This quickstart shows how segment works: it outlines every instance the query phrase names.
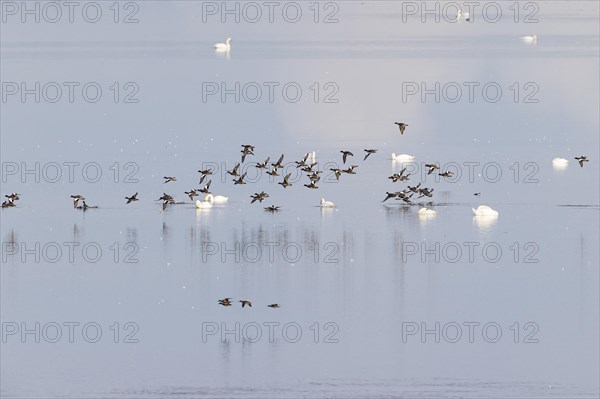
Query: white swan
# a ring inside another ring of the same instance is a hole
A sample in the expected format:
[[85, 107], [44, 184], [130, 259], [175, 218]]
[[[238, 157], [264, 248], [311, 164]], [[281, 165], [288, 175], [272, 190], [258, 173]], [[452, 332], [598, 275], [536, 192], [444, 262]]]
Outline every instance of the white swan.
[[420, 209], [419, 210], [418, 212], [419, 216], [433, 216], [437, 215], [437, 211], [424, 207]]
[[392, 153], [392, 159], [393, 161], [404, 162], [409, 162], [413, 161], [415, 157], [407, 154], [403, 154], [397, 155], [394, 153]]
[[224, 204], [228, 202], [229, 197], [221, 196], [222, 195], [213, 196], [213, 194], [209, 194], [205, 196], [204, 201], [205, 202], [207, 202], [217, 204]]
[[525, 36], [521, 37], [521, 41], [527, 44], [536, 44], [537, 42], [537, 35], [534, 35], [530, 36]]
[[214, 46], [215, 50], [219, 52], [229, 52], [231, 48], [231, 44], [232, 38], [227, 38], [226, 41], [226, 43], [216, 43]]
[[331, 207], [335, 207], [334, 203], [330, 201], [327, 201], [323, 198], [321, 198], [320, 203], [320, 207], [331, 208]]
[[558, 157], [557, 157], [552, 160], [552, 164], [555, 170], [563, 170], [567, 168], [569, 161], [566, 159]]
[[201, 209], [209, 209], [213, 206], [211, 202], [205, 201], [201, 201], [197, 200], [196, 203], [196, 208]]
[[461, 9], [460, 8], [457, 12], [456, 17], [456, 22], [458, 22], [462, 19], [463, 19], [468, 22], [470, 22], [470, 14], [467, 12], [463, 13]]
[[499, 215], [499, 213], [495, 210], [489, 207], [484, 205], [480, 205], [477, 209], [472, 209], [474, 213], [475, 216], [490, 216], [494, 217]]

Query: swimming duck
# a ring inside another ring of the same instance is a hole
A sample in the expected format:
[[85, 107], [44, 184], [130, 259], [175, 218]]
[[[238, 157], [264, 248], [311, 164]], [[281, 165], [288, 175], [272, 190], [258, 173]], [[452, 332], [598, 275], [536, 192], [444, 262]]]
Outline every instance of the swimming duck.
[[270, 205], [272, 206], [266, 207], [265, 206], [264, 210], [270, 212], [275, 212], [279, 211], [280, 207], [278, 206]]
[[280, 305], [275, 303], [273, 304], [266, 305], [269, 307], [272, 308], [280, 308]]

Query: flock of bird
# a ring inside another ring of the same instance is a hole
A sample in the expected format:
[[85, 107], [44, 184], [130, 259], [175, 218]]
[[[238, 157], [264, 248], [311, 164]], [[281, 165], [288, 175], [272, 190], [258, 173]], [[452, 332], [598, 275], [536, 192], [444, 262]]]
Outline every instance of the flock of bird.
[[[232, 298], [228, 297], [223, 299], [218, 300], [219, 304], [225, 307], [228, 307], [233, 305], [232, 301], [231, 303]], [[248, 300], [240, 300], [237, 302], [240, 302], [242, 308], [247, 307], [245, 306], [252, 307], [252, 302]], [[276, 303], [272, 303], [272, 304], [267, 305], [267, 307], [277, 309], [275, 308], [280, 308], [280, 305]]]
[[[198, 209], [209, 209], [215, 204], [226, 204], [230, 198], [220, 195], [214, 195], [211, 191], [212, 181], [209, 177], [215, 172], [211, 169], [197, 170], [200, 175], [198, 184], [202, 184], [208, 180], [202, 188], [193, 188], [183, 193], [192, 201], [201, 194], [205, 195], [202, 201], [196, 199], [195, 204]], [[420, 182], [414, 186], [409, 185], [400, 191], [388, 191], [382, 202], [394, 199], [408, 205], [417, 205], [413, 200], [415, 195], [417, 199], [433, 197], [434, 188], [422, 187]], [[293, 162], [296, 168], [305, 173], [309, 181], [303, 186], [309, 189], [318, 189], [318, 184], [324, 171], [319, 169], [314, 152], [305, 154], [301, 160]], [[225, 173], [231, 176], [234, 185], [246, 185], [247, 172], [241, 173], [240, 168], [249, 156], [254, 156], [255, 146], [244, 144], [241, 148], [241, 162], [236, 162], [233, 168]], [[284, 153], [276, 161], [269, 163], [270, 157], [266, 158], [263, 162], [254, 162], [254, 168], [265, 171], [270, 177], [280, 177], [279, 171], [284, 168]], [[73, 208], [85, 211], [99, 207], [87, 205], [85, 196], [79, 194], [70, 196], [73, 202]], [[342, 174], [355, 175], [357, 166], [353, 164], [345, 168], [329, 168], [338, 182]], [[439, 176], [446, 178], [452, 177], [453, 173], [449, 171], [442, 171], [436, 163], [425, 163], [428, 176], [437, 171]], [[405, 168], [387, 178], [393, 183], [410, 181], [410, 177]], [[182, 204], [186, 202], [176, 202], [172, 195], [164, 193], [157, 201], [161, 201], [163, 212], [169, 205]], [[13, 193], [4, 196], [8, 199], [2, 203], [2, 208], [16, 207], [15, 202], [20, 199], [20, 194]], [[488, 215], [497, 216], [498, 212], [486, 206], [480, 206], [477, 210], [473, 209], [474, 215], [479, 216]], [[262, 191], [250, 195], [252, 205], [257, 201], [261, 203], [271, 196], [266, 192]], [[290, 180], [292, 173], [287, 173], [278, 184], [285, 189], [294, 185]], [[397, 156], [392, 154], [393, 161], [410, 162], [415, 158], [405, 154]], [[342, 164], [346, 164], [349, 158], [355, 155], [349, 150], [341, 150]], [[559, 165], [564, 167], [568, 164], [568, 160], [563, 158], [555, 158], [551, 161], [555, 166]], [[336, 207], [334, 203], [321, 198], [319, 208], [331, 208]], [[131, 204], [140, 200], [137, 192], [130, 196], [125, 198], [127, 204]], [[379, 150], [373, 149], [364, 149], [363, 162]], [[435, 215], [436, 211], [427, 208], [423, 208], [419, 210], [419, 215]], [[266, 212], [278, 212], [282, 207], [275, 205], [271, 205], [263, 208]], [[409, 124], [401, 122], [395, 122], [399, 129], [402, 136]], [[574, 157], [581, 167], [589, 160], [587, 156]], [[164, 184], [178, 181], [175, 176], [164, 176]], [[432, 200], [425, 205], [433, 205]], [[479, 196], [480, 192], [473, 195]]]

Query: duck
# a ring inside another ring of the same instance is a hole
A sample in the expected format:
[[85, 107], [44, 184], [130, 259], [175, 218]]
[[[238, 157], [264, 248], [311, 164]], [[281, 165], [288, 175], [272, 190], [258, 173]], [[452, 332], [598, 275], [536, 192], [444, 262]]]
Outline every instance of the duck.
[[74, 201], [73, 208], [76, 209], [80, 200], [85, 200], [85, 196], [84, 198], [82, 195], [76, 194], [78, 195], [72, 195], [70, 196], [73, 200]]
[[271, 304], [267, 305], [267, 307], [274, 308], [280, 308], [280, 305], [276, 303]]
[[284, 177], [284, 178], [282, 182], [278, 182], [278, 184], [282, 186], [283, 188], [287, 188], [288, 186], [292, 186], [292, 183], [289, 182], [289, 179], [291, 175], [291, 172]]
[[266, 207], [264, 209], [265, 211], [272, 212], [276, 212], [280, 210], [280, 208], [279, 206], [271, 205], [272, 206]]
[[267, 193], [263, 191], [260, 193], [256, 193], [251, 196], [252, 199], [251, 204], [255, 202], [256, 201], [258, 201], [262, 203], [262, 201], [269, 197], [269, 193], [268, 195]]
[[363, 150], [367, 153], [366, 154], [363, 160], [364, 161], [372, 154], [374, 154], [378, 151], [375, 149], [365, 149]]
[[344, 165], [345, 164], [346, 160], [348, 156], [353, 156], [354, 154], [352, 152], [343, 150], [339, 152], [342, 153], [343, 161]]
[[222, 195], [213, 196], [213, 194], [209, 194], [205, 196], [204, 201], [216, 204], [224, 204], [228, 202], [229, 197], [221, 196]]
[[433, 216], [437, 215], [437, 211], [424, 207], [422, 208], [420, 208], [418, 212], [419, 216]]
[[335, 207], [335, 204], [333, 202], [329, 201], [327, 201], [323, 198], [321, 198], [320, 203], [320, 207], [323, 208], [330, 208]]
[[20, 198], [20, 194], [16, 193], [12, 193], [9, 195], [5, 195], [5, 197], [9, 200], [13, 202], [19, 200]]
[[394, 153], [392, 153], [392, 159], [393, 161], [402, 162], [411, 162], [413, 161], [415, 157], [407, 154], [401, 154], [397, 155]]
[[198, 196], [198, 194], [195, 189], [191, 189], [191, 190], [187, 192], [183, 192], [189, 197], [192, 202], [194, 198], [194, 197]]
[[209, 180], [205, 187], [201, 189], [197, 190], [199, 192], [205, 194], [211, 194], [210, 190], [210, 186], [212, 182], [212, 180]]
[[217, 43], [214, 45], [214, 49], [218, 52], [229, 52], [231, 48], [232, 37], [228, 37], [225, 43]]
[[138, 193], [137, 192], [130, 197], [125, 197], [126, 201], [127, 199], [127, 204], [131, 204], [129, 203], [140, 200], [137, 197]]
[[272, 166], [274, 171], [276, 172], [277, 170], [278, 169], [283, 167], [282, 163], [284, 158], [284, 154], [282, 154], [276, 163], [272, 163], [271, 166]]
[[165, 176], [163, 177], [165, 181], [164, 182], [165, 184], [170, 182], [174, 182], [177, 181], [176, 177], [170, 176]]
[[202, 184], [206, 177], [213, 174], [213, 171], [210, 169], [207, 169], [203, 170], [198, 170], [198, 174], [199, 172], [201, 175], [200, 180], [198, 184]]
[[256, 168], [259, 169], [267, 169], [268, 166], [267, 166], [270, 159], [270, 157], [266, 157], [268, 158], [264, 161], [264, 163], [257, 162], [255, 165]]
[[394, 122], [398, 127], [401, 134], [402, 136], [408, 126], [408, 124], [401, 122]]
[[576, 159], [579, 163], [581, 168], [582, 167], [584, 166], [584, 162], [589, 162], [589, 159], [585, 156], [581, 155], [583, 156], [573, 158]]
[[246, 184], [246, 182], [244, 180], [247, 174], [247, 173], [248, 172], [244, 173], [237, 179], [233, 179], [234, 185], [239, 185]]
[[495, 210], [488, 206], [484, 205], [480, 205], [477, 209], [472, 209], [474, 213], [475, 216], [497, 216], [499, 215], [498, 211]]
[[250, 307], [252, 307], [252, 305], [251, 301], [245, 300], [239, 300], [238, 303], [239, 301], [242, 305], [242, 309], [243, 308], [247, 305]]
[[205, 200], [203, 201], [196, 200], [196, 208], [199, 209], [209, 209], [213, 206], [211, 202]]

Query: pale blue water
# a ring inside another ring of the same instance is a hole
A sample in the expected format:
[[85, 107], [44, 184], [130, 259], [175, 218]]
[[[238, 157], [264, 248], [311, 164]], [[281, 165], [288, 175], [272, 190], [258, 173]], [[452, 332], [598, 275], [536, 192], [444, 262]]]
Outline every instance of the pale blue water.
[[[95, 82], [104, 92], [97, 104], [85, 101], [77, 89], [72, 104], [64, 97], [57, 104], [10, 96], [1, 103], [2, 194], [22, 193], [18, 207], [1, 211], [1, 393], [3, 397], [448, 397], [597, 397], [599, 393], [599, 120], [599, 27], [597, 2], [539, 2], [538, 24], [514, 23], [506, 2], [500, 23], [421, 23], [415, 15], [404, 22], [401, 2], [337, 2], [339, 24], [313, 23], [308, 3], [301, 3], [306, 16], [301, 22], [221, 23], [216, 18], [202, 24], [202, 2], [139, 3], [138, 24], [114, 24], [108, 2], [100, 23], [21, 23], [11, 15], [1, 26], [1, 78], [5, 95], [6, 83]], [[320, 165], [341, 162], [340, 150], [353, 150], [357, 174], [339, 179], [324, 174], [318, 191], [304, 189], [305, 176], [285, 190], [249, 166], [248, 185], [236, 186], [223, 173], [239, 160], [241, 143], [257, 146], [248, 163], [284, 155], [287, 163], [315, 150]], [[486, 102], [480, 89], [456, 103], [417, 95], [403, 99], [403, 83], [446, 83], [493, 83], [504, 91], [498, 103]], [[203, 96], [203, 84], [296, 84], [304, 91], [298, 103], [287, 102], [277, 89], [273, 102]], [[199, 212], [183, 193], [198, 186], [198, 170], [209, 164], [220, 167], [211, 187], [213, 193], [230, 197], [228, 204]], [[419, 218], [418, 207], [403, 207], [393, 200], [382, 203], [386, 193], [419, 183], [434, 189], [435, 218]], [[408, 183], [392, 183], [386, 178], [402, 168], [391, 161], [391, 152], [412, 154], [419, 169]], [[439, 162], [446, 169], [461, 167], [451, 182], [421, 173], [424, 163]], [[476, 219], [471, 209], [484, 203], [499, 211], [498, 219]], [[72, 209], [71, 194], [82, 194], [98, 208], [84, 212]], [[157, 198], [165, 192], [186, 203], [161, 211]], [[213, 53], [212, 44], [234, 37], [230, 56]], [[262, 204], [250, 204], [249, 196], [264, 189], [272, 196]], [[558, 156], [570, 159], [566, 170], [555, 170], [550, 160]], [[89, 322], [103, 331], [94, 344], [94, 328], [83, 338], [81, 328]], [[222, 326], [232, 330], [238, 322], [241, 333], [221, 339]], [[23, 327], [31, 329], [40, 322], [39, 344], [34, 334], [21, 336]], [[519, 36], [538, 34], [537, 46], [523, 44]], [[336, 203], [336, 209], [318, 209], [321, 196]], [[219, 307], [216, 299], [234, 297], [234, 307]], [[123, 197], [139, 192], [140, 201], [126, 206]], [[573, 157], [584, 154], [591, 160], [581, 169]], [[277, 214], [264, 213], [262, 206], [282, 205]], [[422, 327], [434, 329], [439, 322], [439, 334], [420, 335]], [[238, 299], [251, 299], [254, 307], [241, 309]], [[401, 137], [394, 121], [410, 124]], [[363, 162], [366, 147], [380, 150]], [[70, 343], [68, 322], [78, 323]], [[177, 182], [163, 184], [163, 176], [177, 176]], [[54, 344], [56, 324], [63, 334]], [[469, 324], [475, 329], [470, 343]]]

